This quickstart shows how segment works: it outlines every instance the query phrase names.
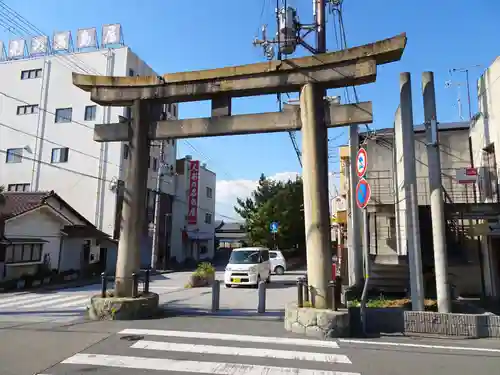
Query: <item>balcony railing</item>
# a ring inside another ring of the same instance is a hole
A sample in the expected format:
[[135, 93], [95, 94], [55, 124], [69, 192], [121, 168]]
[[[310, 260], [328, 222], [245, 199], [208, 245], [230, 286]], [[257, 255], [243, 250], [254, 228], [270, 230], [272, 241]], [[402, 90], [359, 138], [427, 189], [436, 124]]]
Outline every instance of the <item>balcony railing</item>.
[[[456, 181], [456, 169], [446, 169], [442, 170], [442, 176], [443, 198], [446, 203], [472, 203], [485, 201], [486, 196], [490, 202], [498, 202], [498, 186], [491, 181], [496, 181], [496, 175], [492, 176], [493, 171], [488, 168], [481, 168], [480, 175], [476, 184], [461, 184]], [[396, 190], [394, 184], [393, 175], [391, 170], [385, 170], [383, 171], [370, 171], [367, 175], [367, 179], [371, 187], [371, 204], [394, 204], [396, 201]], [[430, 205], [430, 195], [429, 180], [427, 176], [419, 176], [417, 179], [417, 196], [419, 205]]]

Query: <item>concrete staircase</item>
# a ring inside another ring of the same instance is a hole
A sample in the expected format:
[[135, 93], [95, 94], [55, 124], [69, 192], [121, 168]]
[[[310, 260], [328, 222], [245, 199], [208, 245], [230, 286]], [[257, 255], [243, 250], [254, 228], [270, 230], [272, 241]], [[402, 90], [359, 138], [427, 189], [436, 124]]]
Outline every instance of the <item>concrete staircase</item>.
[[370, 286], [370, 290], [386, 294], [405, 295], [409, 284], [409, 272], [408, 265], [404, 263], [379, 263], [383, 260], [376, 257], [371, 265]]

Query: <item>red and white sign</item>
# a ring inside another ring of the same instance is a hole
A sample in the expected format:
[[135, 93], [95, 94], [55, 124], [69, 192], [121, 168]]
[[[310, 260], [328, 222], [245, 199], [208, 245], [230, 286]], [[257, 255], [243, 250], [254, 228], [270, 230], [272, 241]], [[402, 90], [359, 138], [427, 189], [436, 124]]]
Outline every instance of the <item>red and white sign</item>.
[[458, 183], [463, 184], [472, 184], [477, 183], [478, 175], [477, 169], [475, 168], [461, 168], [456, 170], [456, 178]]
[[366, 173], [368, 164], [367, 153], [365, 149], [361, 147], [358, 151], [356, 159], [356, 163], [357, 174], [359, 178], [363, 178]]
[[198, 195], [199, 175], [199, 171], [200, 165], [199, 161], [189, 161], [189, 181], [188, 204], [188, 218], [187, 220], [188, 224], [194, 225], [197, 224], [198, 204]]

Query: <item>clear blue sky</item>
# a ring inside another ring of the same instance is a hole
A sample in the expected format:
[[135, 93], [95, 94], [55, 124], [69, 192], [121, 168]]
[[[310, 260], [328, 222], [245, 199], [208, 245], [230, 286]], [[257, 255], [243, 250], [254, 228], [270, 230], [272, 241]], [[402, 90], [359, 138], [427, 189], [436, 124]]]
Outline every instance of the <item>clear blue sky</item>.
[[[159, 73], [195, 70], [250, 63], [265, 60], [260, 50], [251, 44], [262, 23], [269, 23], [270, 33], [274, 30], [275, 20], [274, 16], [275, 0], [213, 0], [209, 1], [163, 0], [85, 0], [4, 0], [8, 4], [49, 35], [56, 30], [72, 30], [73, 34], [79, 28], [115, 23], [122, 23], [126, 43]], [[408, 44], [401, 62], [380, 67], [376, 83], [357, 88], [361, 100], [372, 100], [374, 105], [375, 128], [392, 126], [393, 115], [398, 104], [398, 72], [412, 72], [415, 122], [422, 121], [422, 108], [420, 93], [420, 73], [430, 69], [435, 72], [438, 100], [438, 117], [441, 122], [458, 120], [457, 89], [445, 89], [445, 81], [450, 79], [448, 69], [482, 65], [470, 71], [474, 96], [475, 80], [500, 52], [498, 40], [498, 19], [500, 15], [500, 1], [496, 0], [439, 0], [383, 0], [344, 0], [344, 15], [348, 44], [353, 47], [407, 32]], [[180, 154], [188, 153], [208, 163], [221, 179], [256, 179], [261, 172], [270, 175], [286, 171], [299, 171], [299, 166], [287, 133], [279, 133], [192, 140], [197, 152], [185, 144], [181, 145]], [[277, 108], [275, 96], [235, 100], [233, 107], [236, 113], [271, 111]], [[182, 104], [180, 112], [181, 117], [200, 117], [209, 115], [209, 103]], [[297, 6], [302, 23], [311, 22], [312, 0], [287, 0], [289, 5]], [[336, 49], [332, 22], [327, 26], [329, 51]], [[468, 114], [465, 87], [462, 92], [464, 116]], [[453, 76], [455, 83], [464, 83], [464, 75], [458, 73]], [[342, 134], [345, 130], [330, 130], [332, 137]], [[335, 157], [330, 166], [333, 171], [339, 169]], [[345, 133], [335, 144], [346, 142]], [[8, 33], [3, 33], [2, 40], [8, 39]], [[302, 49], [296, 56], [307, 54]], [[473, 99], [473, 112], [477, 105]]]

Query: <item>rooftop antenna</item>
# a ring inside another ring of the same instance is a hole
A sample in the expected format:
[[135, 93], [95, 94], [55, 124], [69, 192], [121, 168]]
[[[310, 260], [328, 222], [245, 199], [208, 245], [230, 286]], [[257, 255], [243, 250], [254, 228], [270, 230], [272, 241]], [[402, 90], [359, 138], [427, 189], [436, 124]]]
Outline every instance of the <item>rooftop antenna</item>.
[[463, 116], [463, 112], [461, 96], [461, 92], [462, 84], [459, 82], [454, 82], [452, 78], [452, 71], [450, 68], [449, 72], [450, 76], [449, 80], [445, 81], [445, 88], [452, 88], [453, 86], [457, 87], [457, 105], [459, 118], [463, 121], [465, 121], [465, 119]]

